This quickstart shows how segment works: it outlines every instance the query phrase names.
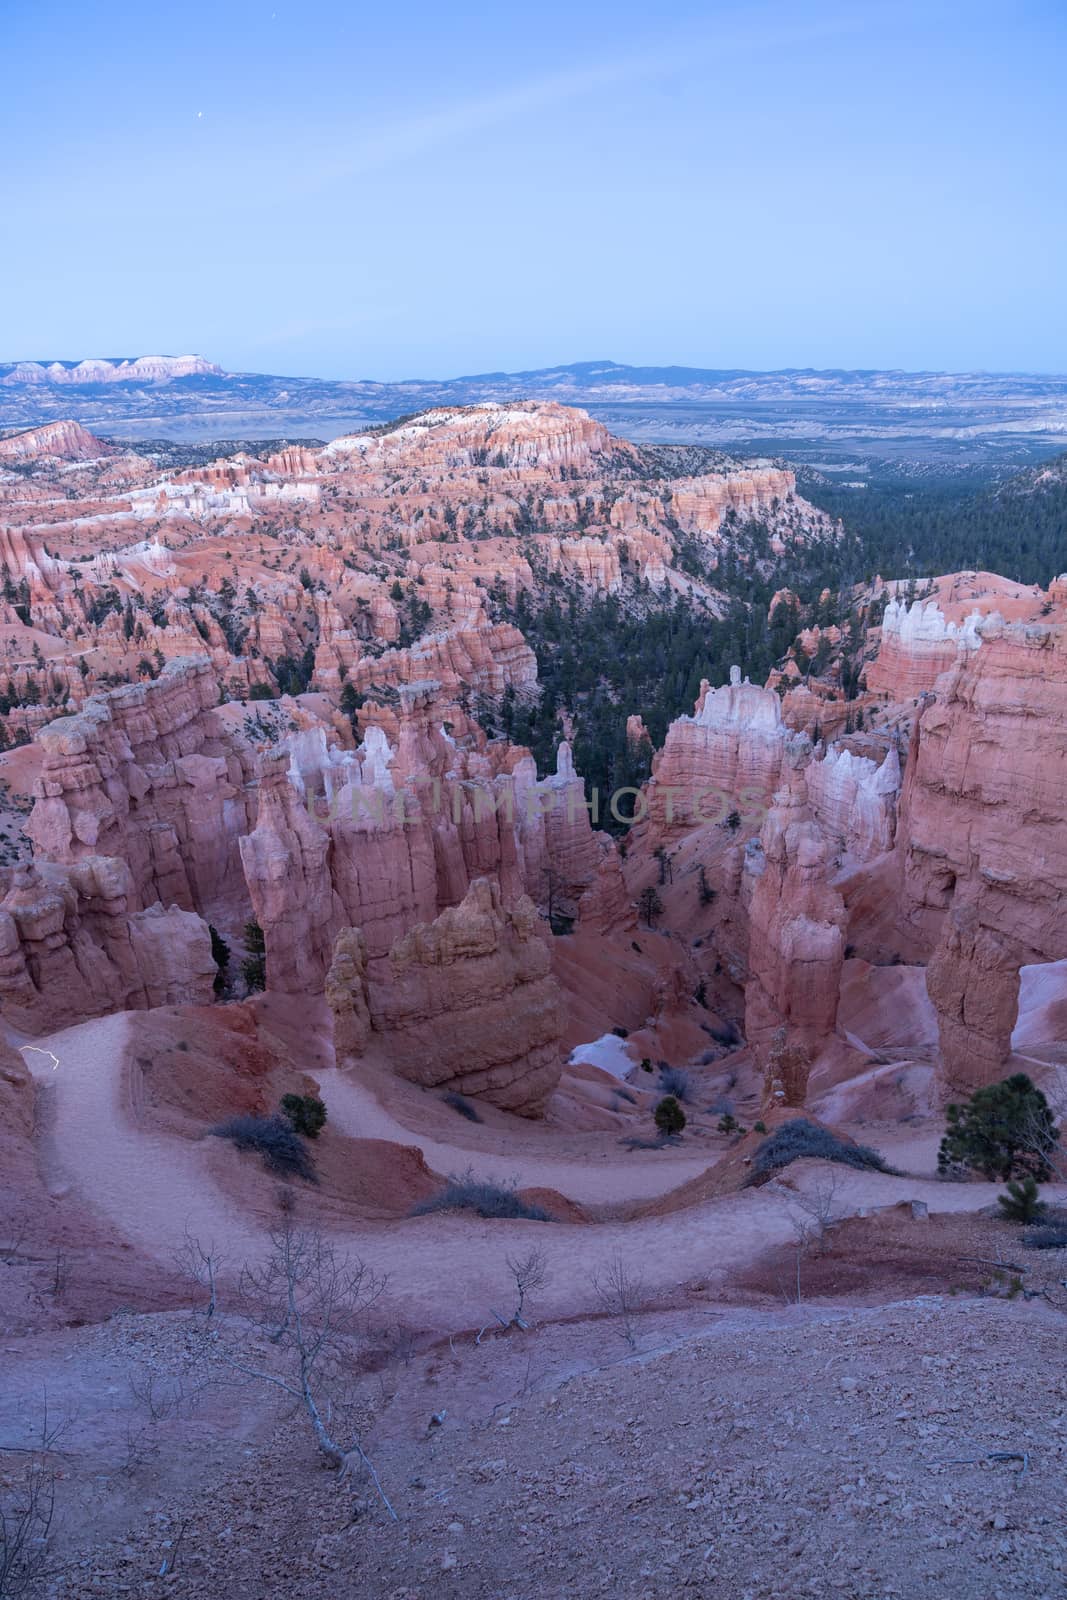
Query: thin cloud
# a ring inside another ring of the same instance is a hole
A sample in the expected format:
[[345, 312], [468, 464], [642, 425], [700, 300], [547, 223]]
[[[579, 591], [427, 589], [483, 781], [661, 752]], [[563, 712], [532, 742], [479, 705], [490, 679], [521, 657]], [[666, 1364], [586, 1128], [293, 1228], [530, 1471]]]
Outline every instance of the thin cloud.
[[760, 53], [810, 40], [867, 30], [882, 17], [899, 20], [901, 9], [877, 6], [859, 12], [854, 9], [809, 23], [780, 23], [776, 17], [755, 25], [750, 12], [741, 24], [671, 40], [667, 45], [607, 62], [596, 63], [548, 74], [476, 99], [460, 101], [429, 113], [406, 118], [357, 140], [341, 159], [317, 168], [316, 187], [385, 170], [474, 133], [507, 124], [527, 114], [577, 100], [604, 90], [690, 70], [696, 65], [716, 63], [729, 68], [739, 56]]

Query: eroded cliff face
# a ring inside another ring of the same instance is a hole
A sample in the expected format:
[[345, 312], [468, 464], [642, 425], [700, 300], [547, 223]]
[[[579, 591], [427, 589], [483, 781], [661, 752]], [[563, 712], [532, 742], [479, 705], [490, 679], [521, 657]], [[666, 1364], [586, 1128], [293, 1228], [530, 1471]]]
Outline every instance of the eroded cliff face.
[[[324, 735], [296, 737], [294, 748], [263, 763], [257, 827], [239, 844], [251, 900], [266, 941], [268, 986], [292, 992], [322, 992], [337, 930], [344, 924], [360, 928], [369, 962], [381, 961], [413, 926], [462, 901], [474, 880], [491, 874], [509, 906], [528, 893], [548, 916], [576, 917], [584, 893], [595, 883], [612, 884], [603, 854], [614, 855], [613, 847], [594, 833], [567, 744], [560, 745], [556, 774], [540, 783], [531, 757], [513, 749], [461, 750], [434, 723], [418, 697], [403, 707], [395, 744], [374, 725], [355, 754], [327, 748]], [[591, 914], [609, 917], [610, 890], [606, 887]]]
[[0, 906], [0, 991], [5, 1015], [19, 1028], [35, 1035], [115, 1011], [185, 1003], [210, 1004], [215, 973], [208, 925], [195, 913], [157, 904], [135, 911], [132, 876], [124, 860], [87, 856], [67, 867], [48, 863], [18, 870]]
[[1067, 628], [1060, 624], [985, 622], [979, 649], [969, 650], [937, 684], [936, 697], [919, 716], [902, 795], [900, 833], [902, 918], [930, 951], [929, 990], [938, 1012], [945, 1086], [957, 1091], [1001, 1077], [1017, 1007], [1019, 966], [1067, 956], [1067, 924], [1061, 914], [1067, 889]]
[[238, 839], [250, 828], [255, 803], [250, 791], [252, 753], [241, 741], [227, 735], [214, 713], [219, 691], [209, 662], [202, 658], [171, 662], [156, 681], [126, 687], [89, 699], [79, 714], [51, 722], [38, 735], [43, 758], [33, 811], [25, 828], [39, 858], [70, 865], [92, 857], [120, 857], [129, 864], [133, 910], [142, 909], [156, 901], [196, 910], [241, 887]]
[[446, 909], [431, 923], [416, 926], [394, 945], [386, 962], [375, 968], [365, 964], [360, 936], [349, 929], [340, 936], [326, 989], [334, 1014], [339, 1060], [374, 1044], [401, 1076], [426, 1087], [452, 1089], [526, 1116], [539, 1116], [560, 1078], [562, 1021], [559, 989], [551, 972], [551, 959], [536, 909], [526, 896], [507, 908], [494, 881], [478, 878], [459, 905]]
[[658, 837], [670, 837], [710, 823], [723, 823], [736, 811], [747, 828], [758, 827], [779, 782], [787, 752], [796, 741], [783, 722], [778, 695], [742, 679], [740, 669], [734, 667], [728, 684], [714, 688], [703, 682], [694, 715], [679, 718], [670, 724], [663, 748], [652, 762], [652, 776], [646, 790], [651, 828]]
[[938, 677], [955, 664], [960, 653], [976, 650], [980, 647], [979, 627], [983, 613], [976, 608], [960, 622], [948, 621], [936, 601], [915, 601], [910, 606], [902, 600], [894, 599], [888, 603], [883, 617], [878, 655], [866, 674], [868, 689], [893, 701], [911, 699], [932, 690]]
[[[784, 787], [777, 792], [758, 839], [746, 851], [742, 896], [746, 903], [749, 942], [745, 994], [745, 1032], [765, 1077], [767, 1101], [802, 1106], [807, 1088], [806, 1066], [834, 1034], [845, 945], [846, 910], [841, 895], [829, 882], [830, 853], [823, 832], [811, 812], [804, 770], [791, 770]], [[792, 1061], [793, 1071], [783, 1072], [782, 1063]]]
[[76, 421], [65, 420], [49, 423], [0, 438], [0, 461], [26, 462], [47, 458], [74, 461], [98, 459], [113, 453], [113, 447], [106, 445]]
[[206, 650], [220, 681], [235, 695], [309, 676], [312, 687], [337, 696], [346, 685], [379, 710], [389, 709], [399, 687], [428, 680], [438, 683], [440, 716], [461, 726], [470, 701], [530, 692], [536, 676], [533, 653], [507, 615], [521, 600], [536, 610], [562, 588], [612, 595], [642, 583], [666, 600], [677, 594], [717, 608], [715, 573], [738, 528], [756, 516], [768, 526], [772, 554], [792, 542], [834, 538], [832, 522], [797, 495], [793, 475], [781, 469], [717, 461], [699, 476], [663, 477], [661, 464], [571, 407], [519, 402], [432, 410], [399, 426], [339, 439], [320, 451], [291, 446], [263, 459], [246, 453], [165, 473], [134, 453], [111, 454], [75, 424], [52, 424], [0, 443], [21, 470], [0, 474], [0, 545], [10, 545], [6, 620], [14, 631], [2, 643], [19, 707], [17, 723], [31, 732], [48, 719], [44, 704], [80, 703], [105, 682], [146, 680], [163, 660]]

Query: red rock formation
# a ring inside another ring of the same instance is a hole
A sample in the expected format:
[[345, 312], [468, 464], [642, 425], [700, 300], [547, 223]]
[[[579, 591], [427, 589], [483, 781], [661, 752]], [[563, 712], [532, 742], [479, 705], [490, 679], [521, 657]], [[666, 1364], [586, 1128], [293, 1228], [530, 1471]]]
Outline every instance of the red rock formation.
[[877, 659], [866, 671], [868, 690], [894, 701], [914, 698], [932, 689], [938, 677], [955, 663], [960, 653], [978, 649], [981, 643], [980, 624], [982, 615], [977, 609], [961, 623], [948, 621], [935, 601], [924, 602], [916, 600], [909, 608], [905, 602], [893, 599], [889, 602], [883, 618]]
[[[794, 771], [787, 787], [777, 792], [756, 844], [746, 854], [744, 895], [747, 902], [749, 938], [748, 977], [745, 992], [745, 1032], [766, 1079], [768, 1100], [803, 1105], [807, 1078], [802, 1066], [834, 1032], [844, 951], [846, 914], [842, 897], [828, 882], [828, 848], [810, 809], [803, 772]], [[793, 1070], [783, 1074], [782, 1061], [792, 1062]]]
[[52, 458], [71, 461], [79, 461], [97, 459], [113, 453], [114, 447], [106, 445], [76, 421], [66, 420], [49, 423], [0, 438], [0, 460], [24, 462]]
[[735, 809], [749, 826], [758, 825], [778, 784], [790, 736], [783, 722], [778, 695], [741, 679], [740, 669], [734, 667], [729, 684], [713, 690], [704, 682], [694, 715], [679, 718], [670, 725], [663, 748], [653, 761], [652, 777], [646, 790], [650, 816], [657, 836], [672, 836], [712, 822], [723, 822]]
[[935, 952], [928, 977], [941, 1028], [944, 1083], [957, 1091], [996, 1079], [1002, 1071], [1015, 1015], [1019, 966], [1067, 957], [1067, 931], [1061, 911], [1067, 894], [1067, 832], [1062, 779], [1067, 769], [1067, 626], [1047, 624], [986, 624], [978, 650], [967, 651], [952, 672], [938, 682], [937, 698], [921, 712], [905, 779], [898, 828], [903, 872], [901, 917], [910, 932]]
[[[461, 904], [446, 910], [431, 924], [420, 924], [395, 945], [383, 970], [368, 980], [368, 1001], [372, 1040], [400, 1075], [426, 1087], [450, 1088], [527, 1116], [539, 1115], [561, 1075], [560, 1041], [562, 1030], [559, 993], [535, 908], [526, 897], [505, 909], [496, 884], [484, 879], [474, 881]], [[345, 998], [348, 985], [360, 979], [352, 938], [345, 934], [327, 986], [344, 1042], [352, 1038], [352, 1012]]]
[[244, 891], [236, 842], [249, 826], [251, 752], [237, 739], [226, 735], [214, 711], [219, 691], [209, 663], [204, 659], [170, 663], [158, 680], [122, 688], [86, 701], [80, 714], [51, 722], [37, 735], [44, 757], [33, 812], [26, 828], [39, 857], [70, 864], [91, 856], [122, 856], [132, 868], [134, 909], [159, 901], [188, 909], [203, 908], [224, 895]]
[[344, 922], [341, 902], [332, 889], [329, 861], [330, 837], [303, 805], [288, 776], [288, 752], [263, 758], [260, 765], [258, 820], [254, 830], [239, 840], [240, 854], [256, 920], [264, 932], [266, 947], [266, 976], [269, 987], [293, 993], [320, 991], [337, 933]]
[[822, 759], [814, 760], [804, 769], [808, 799], [813, 814], [830, 845], [857, 862], [869, 860], [890, 850], [894, 842], [896, 823], [896, 800], [901, 781], [900, 765], [895, 744], [891, 745], [881, 763], [843, 747], [831, 746]]
[[208, 927], [196, 914], [157, 904], [139, 912], [133, 909], [133, 881], [124, 860], [88, 856], [65, 868], [48, 864], [16, 871], [11, 889], [0, 904], [0, 993], [5, 1013], [18, 1028], [34, 1033], [48, 1032], [91, 1016], [168, 1004], [210, 1002], [215, 970]]

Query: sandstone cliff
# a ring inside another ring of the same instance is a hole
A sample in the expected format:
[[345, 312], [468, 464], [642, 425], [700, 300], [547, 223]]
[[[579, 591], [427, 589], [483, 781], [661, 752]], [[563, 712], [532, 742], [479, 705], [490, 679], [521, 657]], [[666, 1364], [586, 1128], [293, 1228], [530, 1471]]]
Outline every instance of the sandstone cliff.
[[[841, 894], [828, 883], [829, 849], [811, 812], [804, 773], [798, 769], [789, 774], [788, 784], [776, 794], [757, 842], [747, 850], [743, 894], [747, 902], [749, 935], [748, 980], [745, 990], [745, 1034], [765, 1075], [767, 1100], [803, 1105], [807, 1084], [804, 1066], [833, 1034], [844, 958], [846, 913]], [[793, 1061], [794, 1071], [782, 1074], [782, 1060]]]
[[561, 1075], [560, 1041], [562, 1028], [559, 993], [535, 908], [525, 896], [506, 909], [495, 883], [478, 878], [459, 905], [443, 911], [432, 924], [419, 924], [394, 945], [387, 962], [366, 981], [370, 1034], [362, 1026], [363, 1002], [350, 996], [363, 980], [359, 943], [349, 931], [341, 936], [327, 988], [334, 1011], [340, 1053], [373, 1040], [399, 1074], [426, 1087], [454, 1089], [527, 1116], [539, 1115]]
[[1067, 822], [1063, 799], [1067, 762], [1067, 628], [1059, 624], [985, 622], [980, 649], [966, 651], [952, 671], [938, 682], [936, 699], [919, 716], [901, 800], [899, 830], [902, 873], [901, 914], [905, 923], [932, 953], [928, 985], [939, 1013], [945, 1085], [957, 1091], [1001, 1076], [1017, 1007], [1019, 966], [1067, 956], [1067, 932], [1061, 910], [1067, 893]]

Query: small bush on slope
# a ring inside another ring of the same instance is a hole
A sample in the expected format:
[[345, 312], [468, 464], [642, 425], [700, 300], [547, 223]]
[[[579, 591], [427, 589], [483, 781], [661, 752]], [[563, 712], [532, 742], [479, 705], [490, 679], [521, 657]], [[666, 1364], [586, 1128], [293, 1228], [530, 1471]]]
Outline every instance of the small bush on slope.
[[1007, 1184], [1007, 1193], [998, 1196], [998, 1204], [1005, 1219], [1025, 1224], [1036, 1223], [1042, 1216], [1045, 1208], [1041, 1200], [1038, 1186], [1034, 1178], [1029, 1175], [1019, 1181], [1012, 1181]]
[[260, 1154], [267, 1168], [284, 1175], [297, 1176], [309, 1182], [318, 1182], [312, 1160], [303, 1140], [286, 1116], [259, 1117], [250, 1115], [238, 1115], [210, 1129], [212, 1135], [227, 1139], [239, 1150], [250, 1150]]
[[318, 1096], [289, 1093], [283, 1096], [280, 1103], [281, 1112], [291, 1123], [297, 1133], [303, 1137], [313, 1139], [318, 1137], [327, 1120], [327, 1111], [323, 1102]]
[[824, 1128], [804, 1118], [797, 1118], [782, 1125], [760, 1144], [753, 1158], [753, 1170], [746, 1182], [751, 1183], [761, 1177], [780, 1170], [799, 1159], [814, 1158], [840, 1163], [856, 1168], [896, 1173], [873, 1148], [848, 1143]]
[[416, 1205], [411, 1212], [412, 1217], [448, 1210], [471, 1210], [481, 1217], [545, 1221], [551, 1220], [543, 1208], [523, 1202], [518, 1196], [515, 1183], [501, 1184], [488, 1180], [475, 1179], [470, 1169], [461, 1176], [450, 1176], [443, 1190]]
[[672, 1095], [668, 1095], [659, 1101], [655, 1108], [654, 1115], [655, 1124], [661, 1135], [666, 1138], [680, 1134], [686, 1126], [686, 1117], [678, 1100]]
[[680, 1102], [687, 1102], [691, 1097], [691, 1082], [689, 1073], [681, 1068], [667, 1066], [660, 1068], [659, 1079], [659, 1087], [664, 1095], [672, 1096]]

